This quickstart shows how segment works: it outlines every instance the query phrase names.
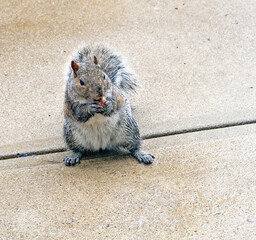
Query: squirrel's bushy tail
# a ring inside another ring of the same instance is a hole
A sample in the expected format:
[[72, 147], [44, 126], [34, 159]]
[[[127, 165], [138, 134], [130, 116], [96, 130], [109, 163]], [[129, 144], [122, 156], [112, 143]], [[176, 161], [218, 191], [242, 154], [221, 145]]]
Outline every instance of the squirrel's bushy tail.
[[98, 60], [98, 63], [103, 71], [106, 73], [112, 82], [114, 84], [120, 89], [126, 92], [134, 91], [136, 86], [136, 79], [132, 71], [127, 65], [123, 57], [119, 54], [114, 53], [109, 47], [102, 45], [98, 45], [95, 47], [91, 47], [86, 45], [82, 45], [78, 50], [75, 57], [78, 62], [88, 61], [89, 60], [93, 61], [94, 56], [96, 56]]

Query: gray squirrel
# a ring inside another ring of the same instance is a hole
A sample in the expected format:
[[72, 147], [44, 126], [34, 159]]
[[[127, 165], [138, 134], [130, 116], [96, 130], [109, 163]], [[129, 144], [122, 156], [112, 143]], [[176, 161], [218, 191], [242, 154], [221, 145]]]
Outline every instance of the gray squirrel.
[[74, 165], [80, 162], [82, 156], [88, 152], [94, 152], [104, 150], [124, 151], [129, 153], [141, 163], [150, 164], [154, 161], [154, 155], [142, 153], [140, 149], [141, 139], [138, 126], [132, 114], [130, 105], [126, 96], [127, 93], [134, 90], [137, 85], [135, 78], [131, 71], [125, 64], [122, 56], [113, 52], [110, 48], [103, 45], [97, 45], [93, 47], [84, 45], [74, 52], [69, 62], [65, 76], [66, 83], [64, 105], [64, 138], [69, 150], [72, 150], [72, 155], [65, 156], [63, 160], [66, 166]]

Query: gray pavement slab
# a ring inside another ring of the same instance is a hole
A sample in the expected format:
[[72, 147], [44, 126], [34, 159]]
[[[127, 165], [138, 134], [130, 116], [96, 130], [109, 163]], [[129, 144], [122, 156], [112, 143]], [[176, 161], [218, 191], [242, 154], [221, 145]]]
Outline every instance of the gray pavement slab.
[[220, 125], [224, 123], [251, 121], [256, 119], [256, 108], [254, 103], [256, 98], [255, 71], [256, 44], [255, 39], [256, 26], [255, 22], [256, 6], [253, 0], [241, 1], [237, 0], [213, 1], [101, 1], [41, 1], [36, 3], [32, 1], [0, 1], [0, 8], [0, 46], [0, 78], [1, 82], [0, 91], [0, 155], [4, 156], [24, 152], [63, 148], [62, 133], [63, 69], [69, 54], [83, 41], [88, 43], [105, 42], [124, 54], [137, 74], [141, 85], [136, 95], [131, 97], [135, 115], [144, 136], [203, 126]]
[[144, 141], [144, 150], [152, 152], [156, 157], [155, 162], [149, 166], [138, 163], [129, 156], [115, 156], [89, 157], [80, 164], [73, 167], [65, 167], [61, 161], [66, 152], [16, 159], [0, 160], [0, 180], [1, 184], [0, 193], [0, 239], [7, 239], [182, 239], [256, 239], [256, 163], [255, 159], [256, 151], [256, 125], [243, 126], [153, 139]]

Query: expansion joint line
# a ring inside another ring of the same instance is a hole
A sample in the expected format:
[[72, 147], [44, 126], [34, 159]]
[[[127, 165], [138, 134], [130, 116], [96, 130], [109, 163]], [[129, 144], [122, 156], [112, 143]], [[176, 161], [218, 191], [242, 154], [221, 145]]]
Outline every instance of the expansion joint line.
[[[159, 133], [146, 135], [142, 137], [142, 138], [146, 140], [147, 139], [161, 138], [162, 137], [178, 135], [190, 133], [204, 131], [233, 127], [245, 125], [256, 124], [256, 120], [251, 120], [247, 121], [243, 121], [230, 123], [223, 124], [220, 124], [205, 126], [200, 127], [183, 129], [174, 131], [167, 131], [163, 133]], [[63, 147], [64, 148], [59, 148], [48, 150], [36, 151], [32, 151], [24, 153], [11, 154], [7, 155], [0, 156], [0, 160], [4, 160], [14, 158], [25, 157], [38, 155], [42, 155], [67, 151], [67, 149]]]

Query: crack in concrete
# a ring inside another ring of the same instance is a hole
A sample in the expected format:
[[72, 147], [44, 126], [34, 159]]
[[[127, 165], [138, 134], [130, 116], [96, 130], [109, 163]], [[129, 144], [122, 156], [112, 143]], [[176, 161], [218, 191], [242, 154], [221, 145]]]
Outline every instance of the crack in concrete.
[[190, 133], [203, 131], [219, 129], [233, 127], [239, 126], [246, 125], [256, 124], [256, 120], [248, 120], [250, 121], [245, 121], [229, 123], [219, 124], [206, 126], [191, 128], [183, 129], [175, 131], [166, 132], [164, 133], [159, 133], [147, 135], [144, 136], [143, 139], [150, 139], [163, 137], [177, 135], [185, 134]]
[[[248, 120], [250, 121], [245, 121], [229, 123], [219, 124], [206, 126], [191, 128], [184, 129], [173, 131], [162, 133], [151, 134], [142, 136], [143, 141], [144, 140], [158, 138], [169, 136], [180, 135], [190, 133], [205, 131], [213, 130], [217, 129], [234, 127], [238, 126], [256, 124], [256, 120]], [[60, 147], [62, 148], [50, 149], [52, 150], [33, 151], [21, 153], [11, 154], [0, 156], [0, 160], [8, 160], [6, 159], [25, 157], [42, 155], [55, 153], [68, 151], [65, 147]]]

